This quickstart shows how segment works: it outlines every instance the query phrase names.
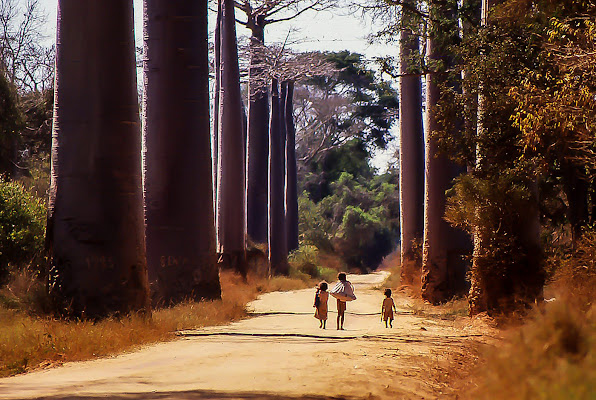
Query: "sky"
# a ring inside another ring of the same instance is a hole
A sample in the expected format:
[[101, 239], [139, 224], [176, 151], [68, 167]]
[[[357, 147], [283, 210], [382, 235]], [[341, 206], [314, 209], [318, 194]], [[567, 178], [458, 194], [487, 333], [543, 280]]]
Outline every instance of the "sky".
[[[347, 10], [340, 11], [306, 12], [294, 20], [272, 24], [267, 26], [264, 39], [269, 43], [283, 43], [289, 35], [289, 41], [293, 50], [302, 51], [335, 51], [348, 50], [362, 54], [371, 59], [376, 57], [393, 56], [397, 55], [397, 48], [395, 44], [369, 44], [366, 38], [374, 29], [374, 24], [368, 19], [362, 19], [360, 14], [351, 12]], [[57, 0], [40, 0], [40, 4], [44, 7], [48, 15], [47, 30], [48, 42], [52, 43], [55, 39]], [[382, 171], [387, 168], [387, 163], [392, 161], [392, 157], [395, 150], [397, 138], [387, 152], [378, 152], [373, 159], [373, 165]], [[135, 33], [137, 46], [142, 46], [142, 0], [134, 0], [135, 14]], [[237, 31], [238, 36], [249, 35], [249, 30], [238, 24]], [[214, 13], [210, 13], [210, 23], [214, 22]], [[236, 15], [241, 19], [241, 15]]]

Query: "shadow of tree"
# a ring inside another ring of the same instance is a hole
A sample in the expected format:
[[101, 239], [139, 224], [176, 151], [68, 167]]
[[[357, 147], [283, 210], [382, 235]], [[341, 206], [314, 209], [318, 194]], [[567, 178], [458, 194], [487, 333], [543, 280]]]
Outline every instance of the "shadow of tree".
[[301, 395], [297, 396], [276, 394], [272, 393], [246, 392], [230, 392], [203, 390], [194, 390], [192, 391], [150, 392], [146, 393], [124, 393], [120, 394], [112, 393], [104, 395], [99, 394], [95, 395], [62, 395], [38, 398], [38, 400], [97, 400], [102, 399], [123, 400], [167, 400], [171, 399], [182, 400], [194, 400], [198, 399], [221, 400], [299, 400], [356, 400], [356, 397], [349, 397], [339, 396], [339, 397], [319, 395]]

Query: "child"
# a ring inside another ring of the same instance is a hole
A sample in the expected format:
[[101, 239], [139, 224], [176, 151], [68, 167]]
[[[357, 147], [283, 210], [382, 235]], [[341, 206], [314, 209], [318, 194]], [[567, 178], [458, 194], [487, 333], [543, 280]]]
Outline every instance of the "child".
[[394, 310], [397, 312], [393, 299], [391, 297], [392, 293], [391, 289], [387, 288], [384, 293], [386, 297], [383, 301], [382, 306], [382, 319], [385, 323], [387, 329], [387, 324], [389, 320], [389, 327], [393, 328], [392, 327], [392, 322], [394, 318], [393, 311]]
[[343, 330], [344, 318], [346, 307], [346, 302], [349, 301], [355, 300], [356, 298], [352, 284], [348, 281], [345, 273], [342, 272], [338, 274], [338, 279], [339, 281], [336, 285], [330, 292], [332, 296], [336, 297], [337, 301], [337, 309], [338, 313], [337, 320], [337, 330]]
[[326, 329], [326, 324], [328, 313], [328, 301], [329, 293], [327, 292], [328, 284], [324, 281], [319, 283], [315, 297], [315, 301], [314, 306], [316, 309], [314, 317], [320, 320], [320, 324], [319, 328]]

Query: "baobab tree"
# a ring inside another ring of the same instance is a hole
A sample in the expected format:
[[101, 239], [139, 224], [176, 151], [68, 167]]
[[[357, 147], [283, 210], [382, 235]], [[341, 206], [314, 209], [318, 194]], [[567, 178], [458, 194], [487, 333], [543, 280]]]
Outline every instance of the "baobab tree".
[[58, 312], [79, 317], [96, 318], [113, 314], [150, 309], [149, 301], [143, 223], [141, 167], [141, 142], [136, 80], [132, 0], [115, 0], [105, 3], [74, 0], [58, 0], [57, 48], [51, 178], [47, 240], [51, 261], [49, 273], [49, 290]]
[[220, 11], [220, 69], [219, 73], [220, 85], [219, 95], [218, 138], [217, 205], [217, 220], [218, 253], [223, 264], [233, 268], [246, 275], [246, 256], [245, 249], [246, 243], [245, 218], [245, 140], [240, 82], [240, 78], [235, 23], [234, 4], [233, 0], [221, 0]]
[[[421, 78], [417, 71], [414, 61], [419, 54], [419, 43], [418, 32], [415, 31], [417, 18], [407, 9], [402, 6], [400, 41], [399, 80], [399, 123], [400, 133], [399, 137], [400, 151], [400, 206], [401, 278], [404, 283], [412, 283], [420, 277], [421, 265], [421, 254], [417, 254], [415, 244], [422, 244], [424, 225], [424, 141], [422, 118], [422, 105]], [[408, 1], [410, 7], [415, 7], [414, 1]]]
[[149, 275], [154, 303], [163, 304], [175, 303], [185, 299], [219, 298], [220, 290], [217, 263], [213, 206], [209, 111], [207, 1], [185, 0], [146, 0], [144, 13], [145, 39], [143, 124], [146, 233]]
[[271, 272], [285, 275], [288, 271], [287, 252], [287, 245], [285, 231], [284, 190], [284, 177], [281, 166], [284, 162], [285, 148], [282, 147], [280, 109], [279, 85], [277, 79], [273, 79], [271, 91], [271, 109], [269, 133], [269, 170], [268, 175], [269, 183], [268, 206], [268, 235], [269, 257]]
[[[544, 273], [541, 266], [542, 252], [540, 241], [540, 217], [538, 205], [538, 184], [535, 176], [520, 176], [516, 183], [518, 187], [523, 187], [530, 196], [522, 201], [508, 203], [508, 199], [496, 201], [497, 206], [491, 206], [491, 202], [477, 202], [475, 209], [476, 225], [473, 230], [474, 246], [472, 269], [470, 274], [471, 286], [469, 298], [471, 314], [506, 310], [517, 302], [528, 304], [541, 299], [544, 282]], [[490, 88], [492, 82], [481, 80], [478, 90], [476, 137], [476, 162], [474, 174], [480, 180], [485, 180], [486, 184], [493, 185], [499, 180], [494, 178], [503, 171], [492, 166], [498, 156], [491, 153], [490, 140], [491, 131], [497, 128], [489, 117], [491, 110], [499, 108], [498, 100]], [[481, 20], [483, 27], [492, 24], [490, 16], [492, 8], [503, 2], [496, 0], [482, 0]], [[503, 261], [496, 258], [506, 259], [510, 251], [505, 244], [515, 249], [516, 261], [511, 263], [513, 267], [503, 266]], [[491, 63], [485, 64], [491, 69]]]
[[447, 75], [445, 71], [453, 62], [449, 54], [448, 44], [453, 42], [457, 34], [456, 3], [439, 0], [429, 2], [431, 28], [427, 41], [427, 54], [430, 65], [435, 67], [427, 76], [426, 97], [426, 114], [426, 150], [423, 257], [422, 264], [422, 297], [434, 304], [446, 300], [458, 289], [463, 290], [465, 274], [465, 265], [462, 258], [469, 246], [467, 236], [449, 225], [444, 218], [446, 202], [446, 192], [451, 186], [452, 180], [462, 172], [462, 168], [450, 161], [446, 154], [440, 153], [438, 142], [433, 133], [441, 128], [437, 120], [437, 107], [440, 97], [440, 84], [447, 82]]
[[222, 15], [221, 8], [221, 1], [218, 0], [218, 2], [216, 21], [214, 32], [214, 84], [213, 91], [214, 95], [213, 100], [213, 105], [212, 144], [212, 155], [213, 177], [213, 186], [214, 204], [217, 204], [217, 182], [219, 141], [219, 115], [220, 101], [219, 97], [220, 93], [221, 52], [221, 19]]
[[285, 183], [285, 215], [287, 246], [288, 251], [298, 250], [299, 244], [298, 212], [297, 166], [295, 142], [295, 130], [293, 106], [294, 81], [286, 81], [287, 90], [284, 101], [285, 113], [286, 138], [285, 147], [285, 162], [286, 166]]
[[236, 8], [245, 15], [245, 20], [239, 22], [251, 31], [250, 44], [249, 77], [248, 136], [247, 163], [247, 187], [246, 191], [247, 207], [247, 232], [253, 241], [264, 243], [267, 239], [267, 210], [266, 206], [267, 192], [267, 160], [268, 138], [269, 106], [267, 88], [269, 80], [262, 55], [262, 49], [265, 44], [265, 27], [271, 24], [292, 19], [310, 10], [322, 10], [330, 7], [333, 2], [329, 0], [244, 0], [236, 2]]

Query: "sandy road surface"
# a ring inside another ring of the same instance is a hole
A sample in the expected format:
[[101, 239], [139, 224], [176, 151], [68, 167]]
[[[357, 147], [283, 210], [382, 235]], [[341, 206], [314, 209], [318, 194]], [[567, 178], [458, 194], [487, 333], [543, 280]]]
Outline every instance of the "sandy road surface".
[[348, 304], [344, 331], [335, 330], [336, 304], [330, 297], [330, 312], [327, 330], [318, 329], [318, 320], [313, 318], [313, 289], [264, 295], [250, 305], [255, 317], [225, 326], [182, 332], [180, 340], [149, 346], [136, 352], [106, 359], [66, 364], [60, 367], [0, 380], [0, 399], [43, 398], [51, 399], [98, 398], [127, 399], [330, 399], [334, 398], [355, 399], [369, 398], [390, 399], [429, 399], [450, 397], [451, 389], [436, 379], [437, 371], [448, 356], [464, 351], [470, 342], [484, 342], [481, 329], [470, 324], [457, 324], [444, 318], [414, 314], [408, 298], [398, 294], [394, 297], [398, 311], [393, 329], [386, 329], [380, 321], [380, 307], [383, 297], [382, 292], [374, 289], [383, 282], [387, 274], [381, 272], [368, 275], [353, 275], [348, 277], [354, 285], [358, 300]]

